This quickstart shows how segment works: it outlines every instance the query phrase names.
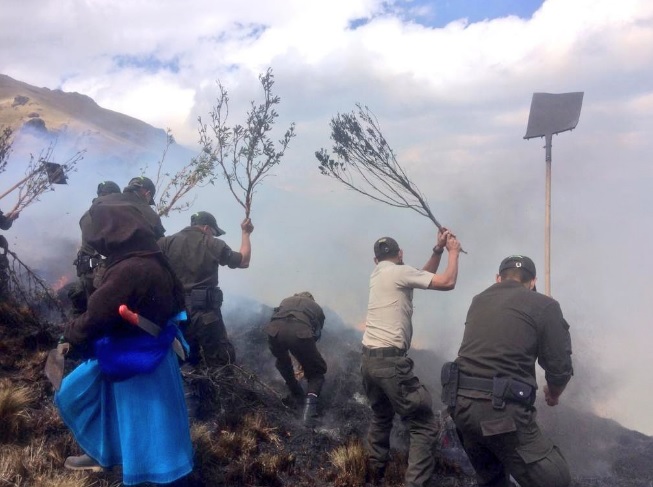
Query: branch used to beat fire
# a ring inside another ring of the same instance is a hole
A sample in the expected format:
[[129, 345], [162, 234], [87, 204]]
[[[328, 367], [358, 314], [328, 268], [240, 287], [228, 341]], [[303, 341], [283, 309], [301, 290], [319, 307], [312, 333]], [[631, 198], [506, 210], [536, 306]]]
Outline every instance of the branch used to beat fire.
[[18, 193], [17, 201], [11, 210], [8, 215], [14, 214], [23, 210], [34, 202], [39, 201], [40, 196], [49, 191], [54, 191], [54, 184], [66, 184], [70, 172], [76, 170], [77, 163], [83, 159], [85, 151], [79, 151], [67, 160], [65, 163], [59, 164], [52, 161], [53, 156], [56, 143], [52, 143], [36, 158], [32, 155], [28, 164], [25, 177], [10, 188], [1, 195], [0, 199], [5, 197], [17, 189]]
[[[181, 202], [195, 188], [204, 186], [211, 178], [211, 164], [207, 157], [203, 154], [193, 158], [173, 175], [166, 170], [166, 160], [170, 147], [175, 144], [175, 140], [170, 129], [166, 130], [166, 143], [161, 158], [157, 164], [157, 172], [156, 177], [153, 181], [157, 189], [158, 201], [155, 207], [157, 214], [163, 217], [167, 216], [172, 212], [181, 212], [189, 209], [195, 201]], [[144, 176], [147, 172], [147, 167], [140, 169]]]
[[226, 181], [230, 191], [238, 203], [244, 208], [246, 219], [250, 215], [253, 197], [257, 187], [275, 165], [279, 164], [291, 140], [295, 135], [294, 131], [295, 123], [291, 124], [279, 142], [278, 150], [269, 135], [278, 116], [274, 107], [280, 103], [280, 97], [272, 95], [274, 80], [272, 70], [268, 69], [266, 73], [258, 76], [264, 90], [264, 101], [258, 105], [252, 100], [251, 109], [247, 112], [245, 125], [227, 126], [229, 111], [229, 99], [227, 91], [222, 84], [218, 82], [219, 95], [215, 105], [210, 112], [210, 123], [203, 123], [202, 118], [198, 118], [200, 141], [203, 151], [214, 166], [214, 171], [220, 172]]
[[411, 180], [398, 162], [393, 151], [382, 134], [377, 118], [367, 107], [356, 104], [357, 113], [339, 114], [330, 121], [331, 138], [334, 142], [333, 151], [337, 157], [337, 161], [332, 158], [324, 147], [314, 154], [320, 163], [319, 168], [322, 174], [336, 179], [350, 189], [391, 206], [411, 209], [428, 218], [441, 230], [442, 226], [431, 211], [425, 197]]

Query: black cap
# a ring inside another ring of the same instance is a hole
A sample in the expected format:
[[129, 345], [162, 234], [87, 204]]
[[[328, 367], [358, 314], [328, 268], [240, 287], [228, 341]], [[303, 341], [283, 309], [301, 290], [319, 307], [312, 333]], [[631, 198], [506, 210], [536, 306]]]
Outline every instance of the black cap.
[[215, 218], [211, 213], [203, 211], [199, 211], [191, 216], [191, 225], [206, 225], [212, 228], [216, 232], [216, 236], [220, 236], [226, 234], [223, 230], [218, 227], [217, 222]]
[[120, 193], [121, 191], [119, 187], [115, 182], [111, 181], [104, 181], [99, 183], [97, 187], [97, 196], [101, 196], [114, 193]]
[[375, 242], [374, 247], [374, 253], [376, 258], [379, 259], [389, 256], [396, 255], [400, 249], [398, 244], [393, 238], [389, 237], [382, 237]]
[[144, 189], [150, 192], [150, 201], [147, 203], [150, 205], [155, 205], [154, 197], [156, 190], [154, 183], [148, 178], [143, 176], [139, 176], [131, 179], [128, 184], [124, 191], [133, 191], [139, 189]]
[[534, 262], [530, 258], [526, 256], [518, 255], [512, 255], [505, 258], [501, 263], [499, 269], [499, 273], [507, 269], [514, 268], [521, 268], [525, 270], [531, 274], [534, 279], [536, 276], [536, 270]]

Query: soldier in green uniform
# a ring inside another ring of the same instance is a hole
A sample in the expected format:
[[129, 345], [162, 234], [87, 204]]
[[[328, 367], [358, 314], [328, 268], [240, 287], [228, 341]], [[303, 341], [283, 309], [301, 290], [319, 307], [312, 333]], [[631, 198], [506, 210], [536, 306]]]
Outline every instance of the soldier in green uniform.
[[494, 284], [474, 298], [468, 312], [463, 339], [455, 362], [446, 364], [443, 369], [443, 400], [447, 403], [469, 458], [476, 471], [478, 485], [482, 487], [509, 487], [511, 474], [523, 487], [567, 487], [570, 482], [569, 468], [559, 449], [540, 430], [536, 422], [536, 411], [533, 406], [537, 387], [534, 364], [537, 360], [545, 372], [546, 384], [543, 389], [546, 403], [554, 407], [573, 374], [569, 326], [563, 317], [559, 302], [535, 291], [536, 269], [531, 258], [513, 254], [502, 261]]
[[[86, 242], [82, 240], [81, 246], [73, 264], [76, 268], [78, 279], [77, 283], [69, 290], [68, 295], [73, 305], [73, 315], [77, 316], [86, 311], [88, 299], [95, 289], [94, 278], [103, 260], [102, 256]], [[114, 181], [103, 181], [97, 185], [97, 197], [104, 196], [110, 194], [121, 193], [120, 187]], [[88, 211], [81, 218], [88, 218]]]
[[[291, 406], [304, 401], [304, 421], [308, 423], [317, 416], [317, 402], [324, 382], [327, 369], [326, 363], [316, 346], [316, 342], [320, 339], [325, 318], [322, 308], [316, 303], [312, 294], [305, 291], [284, 299], [274, 311], [270, 322], [265, 326], [265, 330], [268, 335], [269, 347], [276, 360], [276, 367], [286, 383], [291, 394], [290, 398]], [[294, 356], [301, 366], [307, 381], [306, 396], [302, 387], [296, 379], [290, 355]]]
[[222, 240], [216, 237], [223, 235], [224, 231], [218, 227], [215, 217], [207, 212], [201, 211], [191, 215], [191, 225], [172, 235], [159, 240], [159, 246], [170, 262], [174, 271], [184, 286], [186, 305], [190, 315], [190, 323], [184, 330], [184, 335], [190, 346], [189, 362], [194, 365], [200, 362], [202, 355], [208, 366], [221, 366], [235, 362], [235, 350], [228, 338], [221, 311], [222, 299], [222, 292], [218, 286], [218, 266], [227, 266], [233, 268], [248, 268], [251, 255], [250, 235], [254, 228], [250, 219], [245, 219], [241, 224], [242, 233], [240, 251], [234, 251]]

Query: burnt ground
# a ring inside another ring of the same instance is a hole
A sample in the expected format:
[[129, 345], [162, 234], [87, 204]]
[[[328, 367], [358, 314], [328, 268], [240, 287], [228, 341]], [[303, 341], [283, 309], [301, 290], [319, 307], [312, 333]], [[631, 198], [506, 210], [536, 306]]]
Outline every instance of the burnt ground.
[[[318, 345], [328, 364], [329, 369], [322, 397], [322, 416], [315, 428], [307, 428], [301, 421], [297, 410], [287, 407], [281, 400], [286, 394], [285, 387], [276, 370], [262, 328], [271, 313], [271, 308], [252, 301], [236, 298], [225, 306], [225, 320], [238, 354], [238, 366], [227, 370], [198, 370], [185, 376], [200, 392], [198, 414], [191, 424], [195, 451], [195, 467], [185, 486], [296, 486], [300, 487], [363, 486], [365, 471], [362, 443], [370, 415], [362, 390], [359, 369], [360, 333], [348, 327], [333, 313], [328, 311], [323, 337]], [[121, 486], [119, 469], [100, 473], [71, 473], [62, 468], [64, 457], [80, 453], [73, 439], [60, 420], [52, 403], [52, 388], [42, 373], [47, 350], [53, 347], [59, 334], [58, 326], [40, 322], [27, 310], [5, 302], [0, 304], [0, 486]], [[571, 464], [574, 487], [653, 487], [653, 438], [623, 428], [616, 422], [562, 405], [556, 408], [538, 407], [543, 430], [558, 444]], [[433, 484], [448, 487], [474, 486], [475, 482], [465, 456], [452, 439], [444, 416], [437, 454], [437, 469]], [[402, 424], [397, 420], [393, 434], [393, 458], [387, 473], [385, 486], [401, 486], [407, 448], [407, 436]], [[438, 391], [439, 369], [444, 360], [428, 351], [416, 350], [410, 353], [416, 364], [416, 373], [432, 392]], [[27, 391], [27, 399], [14, 412], [2, 402], [8, 391]], [[442, 404], [434, 396], [434, 408], [442, 410]]]

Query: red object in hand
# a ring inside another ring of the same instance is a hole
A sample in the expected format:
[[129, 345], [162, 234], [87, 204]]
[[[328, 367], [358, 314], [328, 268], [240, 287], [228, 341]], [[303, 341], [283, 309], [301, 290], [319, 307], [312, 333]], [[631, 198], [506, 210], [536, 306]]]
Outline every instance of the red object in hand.
[[138, 326], [139, 318], [138, 314], [132, 311], [125, 304], [119, 305], [119, 313], [122, 318], [126, 321], [133, 325]]

